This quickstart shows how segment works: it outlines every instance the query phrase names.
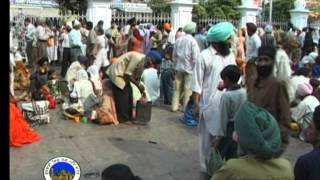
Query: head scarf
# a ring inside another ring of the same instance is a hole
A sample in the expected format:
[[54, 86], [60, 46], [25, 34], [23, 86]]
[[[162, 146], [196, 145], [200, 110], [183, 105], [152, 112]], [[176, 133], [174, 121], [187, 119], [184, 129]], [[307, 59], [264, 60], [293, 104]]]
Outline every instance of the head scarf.
[[100, 76], [99, 75], [99, 68], [95, 65], [90, 65], [92, 66], [88, 67], [87, 71], [90, 75], [92, 80], [94, 77]]
[[281, 139], [279, 127], [278, 123], [275, 119], [270, 113], [263, 109], [256, 106], [252, 103], [246, 101], [240, 108], [237, 113], [235, 117], [235, 125], [234, 123], [235, 130], [239, 135], [239, 144], [241, 148], [245, 151], [253, 154], [260, 158], [269, 159], [273, 157], [281, 151]]
[[192, 22], [191, 22], [187, 24], [183, 27], [183, 31], [186, 33], [187, 33], [191, 34], [196, 32], [196, 27], [197, 27], [196, 23]]
[[147, 57], [151, 57], [150, 58], [158, 63], [160, 63], [162, 61], [162, 57], [160, 53], [159, 52], [155, 50], [151, 50], [147, 55]]
[[313, 90], [313, 87], [308, 83], [302, 83], [304, 84], [299, 84], [297, 90], [297, 95], [304, 97], [305, 96], [312, 94]]
[[77, 20], [74, 20], [74, 27], [77, 26], [81, 25], [79, 24], [81, 23]]
[[272, 33], [273, 30], [272, 25], [267, 25], [264, 30], [266, 33]]
[[76, 80], [79, 81], [88, 80], [88, 76], [87, 72], [83, 69], [80, 69], [77, 73], [77, 75]]
[[139, 29], [135, 28], [134, 28], [133, 32], [133, 36], [140, 41], [143, 41], [143, 36], [141, 36]]
[[164, 25], [164, 29], [168, 31], [171, 30], [171, 25], [169, 23], [165, 23]]
[[70, 21], [69, 20], [66, 24], [66, 26], [70, 27], [71, 29], [72, 27], [72, 22]]
[[211, 27], [208, 32], [207, 37], [208, 42], [224, 42], [228, 40], [234, 32], [234, 27], [231, 23], [227, 22], [221, 22]]
[[22, 62], [23, 60], [23, 58], [20, 53], [16, 53], [15, 58], [15, 62]]
[[258, 56], [265, 56], [270, 57], [273, 61], [275, 58], [276, 50], [274, 49], [276, 48], [263, 46], [259, 48], [258, 51]]

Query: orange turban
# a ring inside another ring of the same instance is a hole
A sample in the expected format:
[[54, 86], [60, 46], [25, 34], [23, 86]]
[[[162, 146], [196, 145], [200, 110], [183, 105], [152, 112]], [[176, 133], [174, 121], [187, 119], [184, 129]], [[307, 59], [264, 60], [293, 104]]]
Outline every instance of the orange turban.
[[165, 23], [164, 25], [164, 29], [167, 30], [171, 30], [171, 25], [169, 23]]

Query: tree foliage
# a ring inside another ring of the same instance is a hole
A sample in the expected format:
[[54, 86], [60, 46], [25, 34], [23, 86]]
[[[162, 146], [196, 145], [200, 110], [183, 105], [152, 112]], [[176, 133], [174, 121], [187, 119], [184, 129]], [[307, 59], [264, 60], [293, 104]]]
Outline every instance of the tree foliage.
[[240, 14], [237, 8], [240, 4], [240, 0], [199, 0], [198, 4], [194, 7], [193, 12], [197, 17], [217, 16], [219, 17], [231, 19], [238, 18]]
[[152, 9], [154, 13], [169, 13], [171, 12], [171, 8], [169, 2], [171, 1], [169, 0], [150, 0], [150, 3], [149, 1], [148, 6]]
[[[296, 0], [275, 0], [273, 1], [272, 16], [274, 18], [284, 19], [288, 19], [290, 18], [290, 14], [289, 10], [294, 9], [294, 1]], [[267, 4], [264, 9], [264, 12], [265, 16], [263, 17], [269, 17], [270, 4]]]
[[88, 7], [88, 1], [86, 0], [57, 0], [55, 1], [59, 4], [61, 13], [63, 14], [67, 14], [68, 11], [71, 11], [77, 13], [86, 13], [86, 11]]

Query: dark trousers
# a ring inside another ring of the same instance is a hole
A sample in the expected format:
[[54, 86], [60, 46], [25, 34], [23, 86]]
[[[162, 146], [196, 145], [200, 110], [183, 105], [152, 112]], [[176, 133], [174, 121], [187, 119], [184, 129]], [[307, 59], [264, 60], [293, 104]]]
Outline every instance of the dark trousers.
[[63, 77], [64, 78], [69, 67], [72, 62], [71, 59], [71, 49], [69, 48], [64, 48], [63, 51], [63, 57], [61, 71], [61, 77]]
[[34, 61], [32, 53], [33, 49], [32, 42], [33, 44], [32, 40], [31, 42], [27, 42], [26, 45], [26, 52], [28, 60], [28, 66], [29, 68], [33, 68], [34, 66]]
[[165, 70], [161, 75], [161, 83], [163, 92], [164, 100], [164, 104], [169, 105], [171, 105], [172, 98], [173, 92], [173, 85], [174, 87], [173, 80], [174, 78], [173, 71], [169, 70]]
[[222, 158], [223, 159], [227, 160], [229, 159], [236, 158], [238, 157], [237, 152], [237, 143], [232, 139], [232, 135], [234, 130], [234, 122], [228, 122], [227, 126], [227, 130], [226, 137], [223, 137], [220, 142], [220, 144], [218, 147], [218, 149]]
[[81, 47], [75, 47], [71, 48], [71, 62], [77, 61], [79, 56], [83, 55], [82, 54], [82, 52], [80, 48]]
[[132, 121], [133, 99], [133, 94], [131, 85], [128, 82], [126, 85], [123, 89], [118, 88], [115, 84], [112, 83], [112, 87], [115, 104], [118, 118], [120, 122], [123, 122]]

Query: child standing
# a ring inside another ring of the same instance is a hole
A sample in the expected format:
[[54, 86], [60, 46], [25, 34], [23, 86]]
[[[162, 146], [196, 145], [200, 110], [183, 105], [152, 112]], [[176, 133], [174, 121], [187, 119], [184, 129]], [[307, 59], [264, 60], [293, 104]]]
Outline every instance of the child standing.
[[234, 130], [234, 121], [235, 115], [240, 108], [240, 107], [247, 99], [246, 90], [238, 84], [241, 74], [240, 69], [235, 65], [227, 65], [222, 71], [220, 75], [223, 81], [224, 87], [226, 90], [222, 96], [220, 106], [221, 116], [220, 120], [221, 128], [221, 137], [217, 138], [219, 139], [213, 146], [218, 149], [220, 153], [222, 158], [227, 160], [231, 158], [237, 158], [237, 144], [232, 138], [232, 134]]
[[172, 59], [172, 54], [173, 50], [172, 46], [169, 46], [165, 51], [165, 57], [163, 61], [161, 63], [160, 68], [161, 80], [161, 84], [163, 92], [164, 98], [164, 104], [167, 105], [171, 105], [173, 90], [174, 71], [174, 65]]

